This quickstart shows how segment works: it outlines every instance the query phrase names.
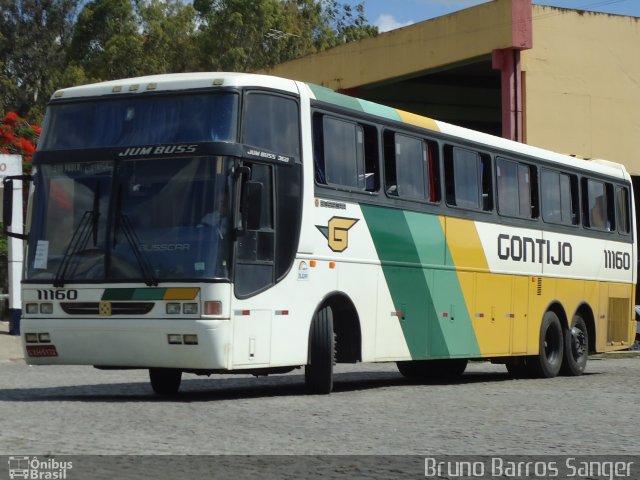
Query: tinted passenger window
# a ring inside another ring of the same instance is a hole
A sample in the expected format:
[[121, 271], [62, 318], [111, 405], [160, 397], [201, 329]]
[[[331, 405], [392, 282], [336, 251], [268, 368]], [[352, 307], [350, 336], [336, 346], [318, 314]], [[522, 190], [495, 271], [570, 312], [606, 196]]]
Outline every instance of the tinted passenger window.
[[446, 146], [445, 151], [445, 177], [447, 201], [449, 205], [466, 208], [477, 209], [488, 211], [493, 209], [491, 190], [491, 178], [490, 157], [477, 152], [457, 147]]
[[385, 155], [385, 174], [386, 182], [385, 187], [388, 195], [434, 202], [439, 201], [436, 184], [437, 170], [434, 153], [438, 144], [415, 137], [390, 131], [386, 131], [384, 135]]
[[362, 127], [356, 124], [325, 116], [323, 123], [324, 139], [324, 152], [326, 183], [352, 187], [363, 190], [365, 186], [364, 157], [364, 136]]
[[317, 113], [314, 118], [314, 160], [316, 168], [316, 179], [318, 183], [355, 190], [367, 191], [371, 192], [379, 190], [377, 129], [373, 126]]
[[630, 233], [629, 208], [629, 190], [625, 187], [616, 187], [616, 220], [619, 232], [625, 234]]
[[300, 139], [298, 105], [294, 100], [286, 97], [255, 92], [251, 92], [246, 95], [243, 122], [243, 143], [279, 154], [300, 157]]
[[535, 193], [535, 169], [528, 165], [513, 161], [508, 160], [498, 157], [496, 169], [498, 204], [498, 210], [501, 215], [528, 218], [533, 218], [537, 217], [537, 199]]
[[577, 178], [573, 175], [564, 174], [556, 171], [543, 169], [541, 175], [542, 214], [544, 221], [554, 223], [569, 225], [576, 225], [579, 223]]
[[598, 181], [591, 179], [583, 179], [583, 193], [585, 205], [585, 223], [587, 227], [598, 230], [609, 231], [615, 230], [613, 190], [613, 186], [604, 182]]

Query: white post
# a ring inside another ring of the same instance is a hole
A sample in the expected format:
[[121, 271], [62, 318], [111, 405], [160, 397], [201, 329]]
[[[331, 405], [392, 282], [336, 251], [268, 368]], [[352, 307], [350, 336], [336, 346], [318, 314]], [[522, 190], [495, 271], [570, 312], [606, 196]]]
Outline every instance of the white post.
[[[24, 249], [23, 241], [16, 238], [8, 237], [8, 277], [10, 324], [10, 334], [15, 335], [20, 335], [21, 299], [21, 283]], [[23, 234], [23, 189], [21, 181], [14, 181], [12, 224], [9, 232]], [[0, 157], [0, 182], [6, 177], [12, 175], [22, 175], [22, 157], [19, 155], [10, 155], [2, 154]]]

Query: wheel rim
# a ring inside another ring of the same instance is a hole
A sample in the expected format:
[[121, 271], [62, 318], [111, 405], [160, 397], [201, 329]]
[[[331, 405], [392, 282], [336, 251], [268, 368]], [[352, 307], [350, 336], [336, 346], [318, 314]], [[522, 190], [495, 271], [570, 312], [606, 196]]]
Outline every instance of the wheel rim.
[[571, 330], [571, 352], [574, 359], [577, 360], [584, 356], [586, 352], [586, 337], [585, 332], [581, 329], [574, 326]]

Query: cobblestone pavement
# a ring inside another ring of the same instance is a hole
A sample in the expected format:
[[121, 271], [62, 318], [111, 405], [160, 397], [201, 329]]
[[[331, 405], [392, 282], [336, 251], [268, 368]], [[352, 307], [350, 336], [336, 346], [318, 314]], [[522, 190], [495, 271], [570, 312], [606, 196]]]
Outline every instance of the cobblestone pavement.
[[180, 396], [162, 399], [152, 394], [146, 371], [99, 371], [87, 366], [28, 366], [20, 362], [0, 362], [0, 455], [125, 454], [280, 454], [399, 455], [471, 454], [493, 455], [604, 454], [638, 454], [638, 421], [640, 409], [640, 359], [636, 355], [619, 358], [592, 358], [583, 377], [536, 380], [512, 380], [503, 366], [473, 361], [460, 381], [425, 384], [411, 383], [400, 376], [393, 364], [338, 365], [334, 391], [330, 396], [305, 396], [302, 371], [256, 379], [249, 376], [184, 376]]

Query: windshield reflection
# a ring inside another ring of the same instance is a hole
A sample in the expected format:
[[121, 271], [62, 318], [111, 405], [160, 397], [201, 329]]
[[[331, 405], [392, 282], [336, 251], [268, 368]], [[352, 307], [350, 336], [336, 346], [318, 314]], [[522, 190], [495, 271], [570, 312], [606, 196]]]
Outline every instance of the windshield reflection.
[[59, 165], [41, 165], [36, 175], [36, 193], [34, 199], [34, 218], [41, 220], [32, 226], [26, 278], [30, 280], [53, 280], [58, 284], [73, 281], [141, 281], [152, 284], [165, 280], [210, 279], [229, 279], [231, 222], [230, 197], [232, 160], [221, 157], [196, 157], [186, 159], [136, 160], [117, 162], [78, 163]]
[[233, 92], [165, 96], [153, 95], [113, 98], [108, 101], [100, 100], [52, 104], [48, 107], [43, 127], [43, 135], [38, 147], [38, 151], [90, 148], [195, 142], [236, 142], [237, 130], [238, 95]]

